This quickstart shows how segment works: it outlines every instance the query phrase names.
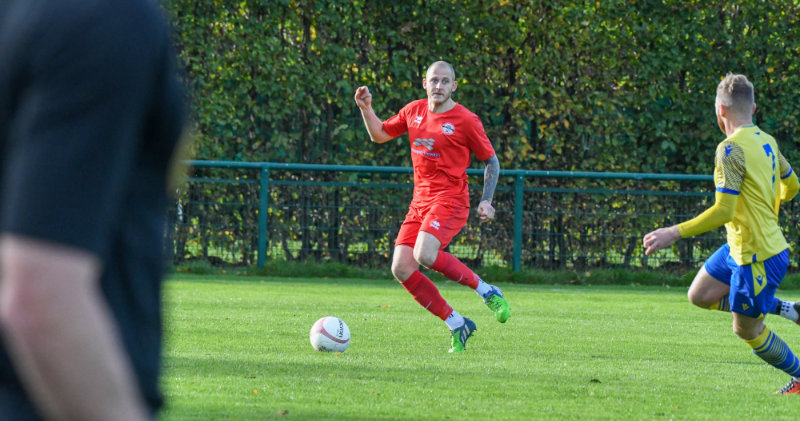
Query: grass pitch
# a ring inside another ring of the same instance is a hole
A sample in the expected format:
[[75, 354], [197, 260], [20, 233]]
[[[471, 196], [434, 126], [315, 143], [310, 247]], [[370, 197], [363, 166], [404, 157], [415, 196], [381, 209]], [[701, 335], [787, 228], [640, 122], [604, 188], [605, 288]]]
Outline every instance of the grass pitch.
[[[759, 360], [732, 332], [730, 314], [693, 308], [685, 298], [686, 288], [522, 285], [499, 283], [512, 307], [512, 318], [500, 325], [472, 290], [451, 282], [437, 282], [443, 295], [458, 312], [476, 321], [478, 328], [463, 355], [449, 355], [449, 332], [444, 323], [420, 307], [394, 280], [274, 278], [215, 275], [175, 275], [165, 286], [166, 338], [163, 386], [168, 403], [161, 420], [570, 420], [574, 419], [641, 420], [758, 418], [797, 420], [798, 397], [772, 395], [789, 377]], [[349, 325], [352, 337], [349, 349], [341, 354], [313, 352], [307, 332], [318, 318], [329, 315], [340, 317]], [[769, 316], [767, 324], [795, 350], [800, 353], [800, 327], [777, 316]], [[783, 299], [798, 299], [798, 291], [779, 291]]]

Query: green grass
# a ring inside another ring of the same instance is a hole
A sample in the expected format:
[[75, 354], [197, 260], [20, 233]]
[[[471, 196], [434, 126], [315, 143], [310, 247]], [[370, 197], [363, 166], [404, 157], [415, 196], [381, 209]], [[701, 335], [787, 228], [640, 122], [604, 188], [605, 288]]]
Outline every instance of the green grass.
[[[546, 285], [501, 284], [512, 307], [512, 318], [505, 324], [498, 324], [473, 291], [451, 282], [437, 282], [445, 298], [462, 314], [472, 318], [479, 326], [464, 355], [448, 355], [449, 333], [445, 324], [418, 306], [400, 286], [387, 278], [381, 280], [177, 275], [165, 284], [166, 330], [164, 389], [168, 404], [162, 420], [462, 420], [605, 419], [646, 420], [743, 418], [797, 419], [798, 398], [772, 395], [789, 377], [762, 362], [732, 333], [729, 314], [693, 308], [686, 300], [686, 287]], [[307, 335], [314, 321], [329, 314], [345, 319], [353, 335], [349, 349], [341, 354], [314, 352]], [[767, 324], [791, 346], [800, 352], [800, 327], [773, 315]], [[797, 292], [780, 291], [788, 299], [798, 299]]]
[[[671, 271], [617, 268], [592, 269], [588, 270], [549, 270], [527, 269], [516, 272], [507, 267], [488, 266], [478, 269], [477, 273], [485, 279], [524, 284], [604, 285], [629, 285], [636, 286], [643, 285], [685, 287], [689, 286], [699, 268], [684, 268]], [[290, 262], [271, 260], [266, 262], [265, 267], [234, 267], [220, 268], [207, 261], [198, 260], [170, 268], [173, 272], [185, 274], [198, 274], [202, 275], [215, 274], [227, 276], [232, 274], [258, 276], [267, 276], [288, 278], [307, 277], [352, 278], [383, 280], [391, 277], [389, 267], [371, 268], [363, 268], [336, 262]], [[800, 273], [789, 273], [781, 283], [783, 289], [800, 289]], [[435, 281], [445, 281], [444, 277], [434, 271], [427, 271], [428, 276]]]

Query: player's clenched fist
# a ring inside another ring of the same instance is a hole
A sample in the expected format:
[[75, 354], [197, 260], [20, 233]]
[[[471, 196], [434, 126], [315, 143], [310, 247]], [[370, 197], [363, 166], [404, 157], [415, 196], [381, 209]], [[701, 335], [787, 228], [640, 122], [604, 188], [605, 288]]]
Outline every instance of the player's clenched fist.
[[478, 206], [477, 211], [481, 222], [485, 222], [489, 220], [494, 218], [495, 210], [491, 204], [487, 201], [481, 201]]
[[369, 108], [371, 106], [372, 96], [367, 86], [362, 86], [357, 89], [355, 95], [355, 101], [358, 107], [362, 109]]

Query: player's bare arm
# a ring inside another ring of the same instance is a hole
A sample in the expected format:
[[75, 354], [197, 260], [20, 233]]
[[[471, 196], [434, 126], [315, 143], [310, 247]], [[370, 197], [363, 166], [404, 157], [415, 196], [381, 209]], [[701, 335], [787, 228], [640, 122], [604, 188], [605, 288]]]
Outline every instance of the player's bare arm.
[[[100, 260], [95, 256], [80, 249], [14, 235], [5, 234], [0, 237], [0, 294], [3, 298], [0, 308], [5, 332], [11, 354], [22, 369], [20, 373], [45, 415], [86, 420], [94, 419], [145, 420], [145, 405], [135, 387], [135, 379], [106, 305], [100, 298], [98, 280], [102, 269]], [[91, 344], [87, 344], [87, 338], [91, 338]]]
[[500, 167], [498, 157], [495, 155], [485, 161], [484, 184], [483, 192], [477, 211], [482, 223], [494, 218], [495, 210], [492, 204], [491, 205], [498, 180]]
[[354, 98], [357, 105], [360, 109], [368, 133], [372, 142], [379, 143], [384, 143], [393, 138], [383, 129], [383, 125], [380, 119], [375, 113], [372, 107], [372, 95], [367, 86], [362, 86], [357, 89]]

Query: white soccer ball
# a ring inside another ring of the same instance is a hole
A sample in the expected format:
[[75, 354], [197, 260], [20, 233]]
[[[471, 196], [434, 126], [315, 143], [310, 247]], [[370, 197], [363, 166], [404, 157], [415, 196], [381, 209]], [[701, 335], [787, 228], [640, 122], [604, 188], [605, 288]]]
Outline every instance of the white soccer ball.
[[343, 320], [336, 317], [328, 316], [316, 321], [312, 327], [310, 333], [310, 341], [314, 349], [318, 351], [335, 352], [344, 352], [348, 347], [350, 340], [350, 330]]

